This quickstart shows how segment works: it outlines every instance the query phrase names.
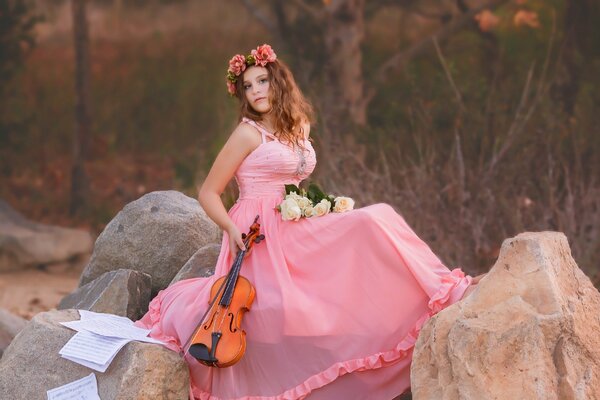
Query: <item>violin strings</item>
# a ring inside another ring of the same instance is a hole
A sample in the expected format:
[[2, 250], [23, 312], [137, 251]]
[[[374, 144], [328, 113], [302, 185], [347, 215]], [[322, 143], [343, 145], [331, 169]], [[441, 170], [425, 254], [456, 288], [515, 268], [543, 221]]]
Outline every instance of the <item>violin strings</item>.
[[[191, 347], [191, 342], [196, 333], [201, 325], [205, 323], [205, 318], [214, 307], [220, 305], [223, 296], [231, 287], [237, 283], [237, 279], [233, 280], [232, 278], [234, 270], [237, 269], [236, 274], [239, 274], [244, 255], [246, 254], [247, 250], [242, 250], [237, 255], [232, 268], [227, 275], [226, 279], [223, 281], [214, 297], [212, 298], [209, 306], [184, 346], [182, 347], [184, 356], [188, 352]], [[244, 244], [247, 249], [253, 235], [249, 234], [246, 238]], [[227, 313], [225, 312], [221, 319], [221, 326]], [[225, 291], [220, 300], [219, 297], [224, 288], [225, 286]], [[254, 221], [254, 225], [257, 223], [259, 216], [257, 215]], [[225, 310], [228, 311], [231, 303], [230, 301]], [[215, 331], [215, 326], [213, 323], [213, 334]]]
[[207, 316], [217, 302], [220, 293], [223, 289], [225, 285], [226, 281], [223, 281], [217, 292], [211, 301], [209, 307], [205, 312], [200, 321], [194, 329], [191, 335], [182, 348], [184, 349], [184, 354], [189, 351], [189, 347], [192, 347], [191, 346], [191, 341], [198, 329], [205, 321], [206, 316]]
[[[247, 250], [241, 250], [237, 255], [234, 263], [229, 273], [226, 281], [227, 283], [225, 290], [219, 302], [221, 301], [223, 296], [231, 290], [232, 286], [237, 283], [237, 279], [233, 279], [232, 276], [238, 274], [244, 256]], [[230, 307], [231, 302], [228, 302], [227, 306], [224, 308], [223, 312], [219, 326], [221, 327], [228, 312]], [[216, 324], [213, 324], [213, 332], [215, 332]], [[248, 245], [247, 241], [243, 244], [246, 246]]]

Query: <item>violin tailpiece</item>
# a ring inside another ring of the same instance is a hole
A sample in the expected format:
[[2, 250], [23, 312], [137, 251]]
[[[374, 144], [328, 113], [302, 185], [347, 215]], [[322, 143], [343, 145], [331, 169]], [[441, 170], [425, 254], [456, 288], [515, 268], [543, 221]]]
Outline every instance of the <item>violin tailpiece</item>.
[[189, 349], [189, 354], [191, 355], [199, 361], [207, 365], [211, 366], [215, 366], [218, 362], [218, 360], [215, 356], [216, 349], [219, 341], [222, 335], [220, 332], [215, 332], [211, 333], [212, 343], [210, 351], [205, 344], [193, 344]]

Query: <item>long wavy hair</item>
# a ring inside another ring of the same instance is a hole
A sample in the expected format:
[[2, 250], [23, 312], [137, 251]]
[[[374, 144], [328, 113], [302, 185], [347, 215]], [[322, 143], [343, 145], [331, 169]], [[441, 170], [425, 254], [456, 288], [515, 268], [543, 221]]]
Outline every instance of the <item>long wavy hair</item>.
[[[302, 141], [305, 135], [303, 124], [314, 122], [314, 112], [312, 106], [299, 89], [289, 68], [285, 63], [278, 59], [273, 62], [269, 62], [265, 67], [269, 72], [270, 94], [269, 100], [274, 121], [275, 136], [281, 141], [299, 146], [303, 149]], [[240, 119], [246, 117], [257, 122], [263, 121], [263, 115], [253, 109], [246, 98], [243, 86], [243, 79], [238, 79], [236, 83], [236, 95], [240, 101]]]

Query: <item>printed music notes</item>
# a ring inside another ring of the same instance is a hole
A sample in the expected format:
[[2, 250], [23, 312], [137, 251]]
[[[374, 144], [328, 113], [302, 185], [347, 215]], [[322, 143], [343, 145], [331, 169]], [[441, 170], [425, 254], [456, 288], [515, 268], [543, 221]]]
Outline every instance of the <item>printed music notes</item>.
[[80, 320], [60, 323], [63, 325], [78, 332], [63, 346], [59, 353], [62, 357], [100, 372], [105, 372], [117, 353], [128, 343], [133, 340], [160, 344], [161, 342], [148, 337], [149, 330], [138, 328], [127, 318], [110, 314], [98, 313], [79, 309]]

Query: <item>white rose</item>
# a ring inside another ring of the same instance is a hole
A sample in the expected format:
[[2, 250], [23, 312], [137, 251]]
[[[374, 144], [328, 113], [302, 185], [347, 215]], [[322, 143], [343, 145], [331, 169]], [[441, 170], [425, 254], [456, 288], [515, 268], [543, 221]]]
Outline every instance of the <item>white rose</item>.
[[326, 199], [324, 199], [314, 207], [314, 215], [318, 216], [322, 216], [327, 214], [330, 210], [331, 206], [331, 202]]
[[299, 195], [294, 191], [293, 191], [286, 195], [285, 199], [293, 199], [297, 202], [299, 202], [297, 201], [303, 197]]
[[282, 220], [293, 220], [297, 221], [301, 217], [302, 213], [300, 208], [296, 202], [293, 198], [287, 198], [280, 204], [280, 209], [282, 216]]
[[354, 205], [354, 201], [352, 198], [340, 196], [335, 198], [334, 212], [345, 212], [353, 209]]
[[306, 207], [311, 206], [312, 208], [312, 203], [309, 198], [303, 197], [299, 197], [296, 201], [298, 205], [301, 209], [305, 209]]
[[309, 218], [316, 214], [313, 207], [311, 203], [310, 205], [309, 205], [302, 209], [303, 213], [304, 216]]

